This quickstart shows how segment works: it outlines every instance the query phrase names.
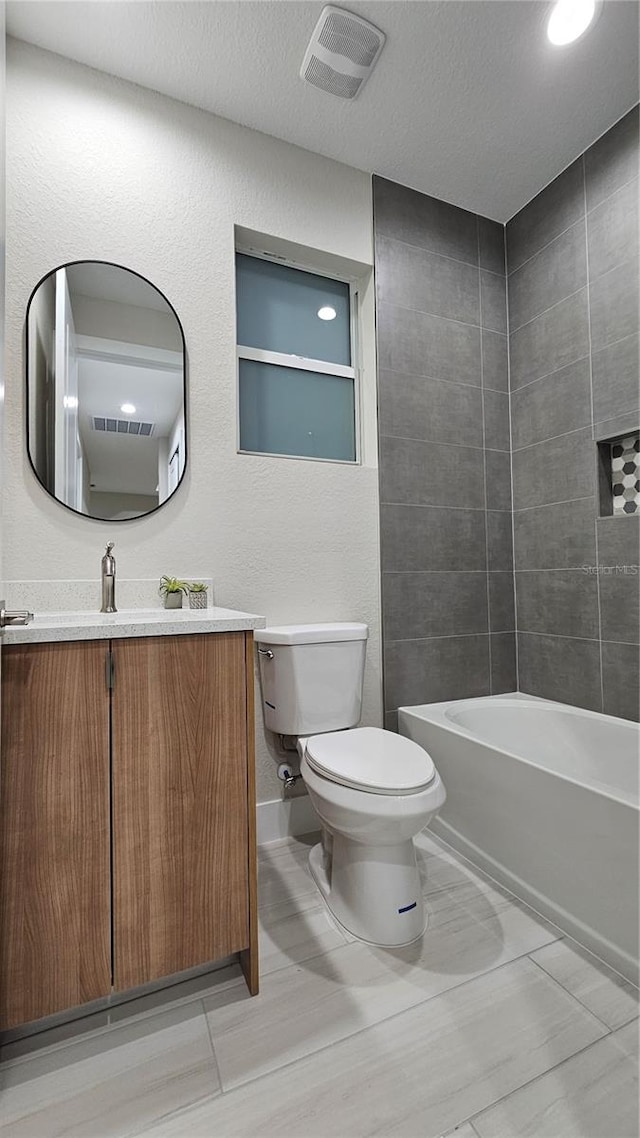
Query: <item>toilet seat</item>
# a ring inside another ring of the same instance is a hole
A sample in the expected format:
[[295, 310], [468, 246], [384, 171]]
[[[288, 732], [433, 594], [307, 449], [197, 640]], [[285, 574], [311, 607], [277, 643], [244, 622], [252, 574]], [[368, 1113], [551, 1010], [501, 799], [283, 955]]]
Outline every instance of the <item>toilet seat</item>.
[[375, 794], [386, 795], [412, 795], [424, 789], [435, 779], [436, 772], [431, 758], [422, 747], [403, 736], [379, 728], [365, 727], [313, 736], [306, 741], [305, 757], [310, 768], [319, 775], [337, 784]]

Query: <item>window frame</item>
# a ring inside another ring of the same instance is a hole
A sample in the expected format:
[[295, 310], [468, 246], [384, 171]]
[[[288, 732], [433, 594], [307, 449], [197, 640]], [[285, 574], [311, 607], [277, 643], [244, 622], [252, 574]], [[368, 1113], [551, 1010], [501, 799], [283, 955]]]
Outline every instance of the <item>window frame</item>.
[[[237, 242], [234, 253], [275, 263], [348, 285], [349, 291], [351, 366], [341, 365], [298, 355], [259, 349], [238, 344], [236, 308], [236, 454], [261, 457], [327, 463], [350, 466], [362, 465], [361, 420], [361, 369], [359, 365], [359, 280], [342, 274], [319, 269], [310, 262], [305, 263], [249, 246]], [[240, 363], [243, 359], [286, 367], [300, 371], [306, 370], [353, 380], [355, 455], [353, 459], [340, 459], [315, 456], [246, 450], [240, 447]], [[234, 270], [234, 296], [236, 274]]]

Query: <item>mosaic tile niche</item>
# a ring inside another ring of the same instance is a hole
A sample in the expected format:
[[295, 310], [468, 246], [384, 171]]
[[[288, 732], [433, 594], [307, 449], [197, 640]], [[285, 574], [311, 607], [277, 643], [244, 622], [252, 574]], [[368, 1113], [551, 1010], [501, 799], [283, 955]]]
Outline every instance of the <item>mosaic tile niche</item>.
[[611, 474], [613, 515], [640, 513], [640, 432], [616, 440], [611, 443]]

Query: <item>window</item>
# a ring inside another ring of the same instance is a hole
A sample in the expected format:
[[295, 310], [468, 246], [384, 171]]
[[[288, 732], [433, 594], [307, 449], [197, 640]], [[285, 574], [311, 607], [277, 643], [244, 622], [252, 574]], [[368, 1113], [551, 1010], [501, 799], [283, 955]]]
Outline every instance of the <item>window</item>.
[[239, 378], [239, 450], [249, 452], [347, 462], [356, 462], [356, 372], [354, 367], [351, 322], [351, 293], [349, 284], [259, 257], [238, 253], [236, 259], [237, 326]]

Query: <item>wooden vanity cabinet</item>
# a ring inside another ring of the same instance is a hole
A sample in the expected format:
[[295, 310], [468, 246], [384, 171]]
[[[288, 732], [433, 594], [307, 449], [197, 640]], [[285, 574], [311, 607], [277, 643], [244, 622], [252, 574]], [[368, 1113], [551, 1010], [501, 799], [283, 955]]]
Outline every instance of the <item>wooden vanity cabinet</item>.
[[111, 987], [110, 930], [110, 830], [109, 693], [105, 677], [105, 644], [94, 642], [6, 646], [2, 652], [2, 751], [0, 775], [0, 1027], [12, 1027], [108, 995]]
[[258, 989], [253, 728], [253, 634], [220, 632], [96, 641], [6, 646], [2, 660], [2, 765], [0, 773], [0, 1028], [10, 1028], [179, 973], [238, 951], [250, 992]]
[[113, 733], [114, 987], [121, 991], [243, 949], [249, 942], [248, 882], [247, 721], [244, 637], [234, 633], [120, 640], [114, 644]]

